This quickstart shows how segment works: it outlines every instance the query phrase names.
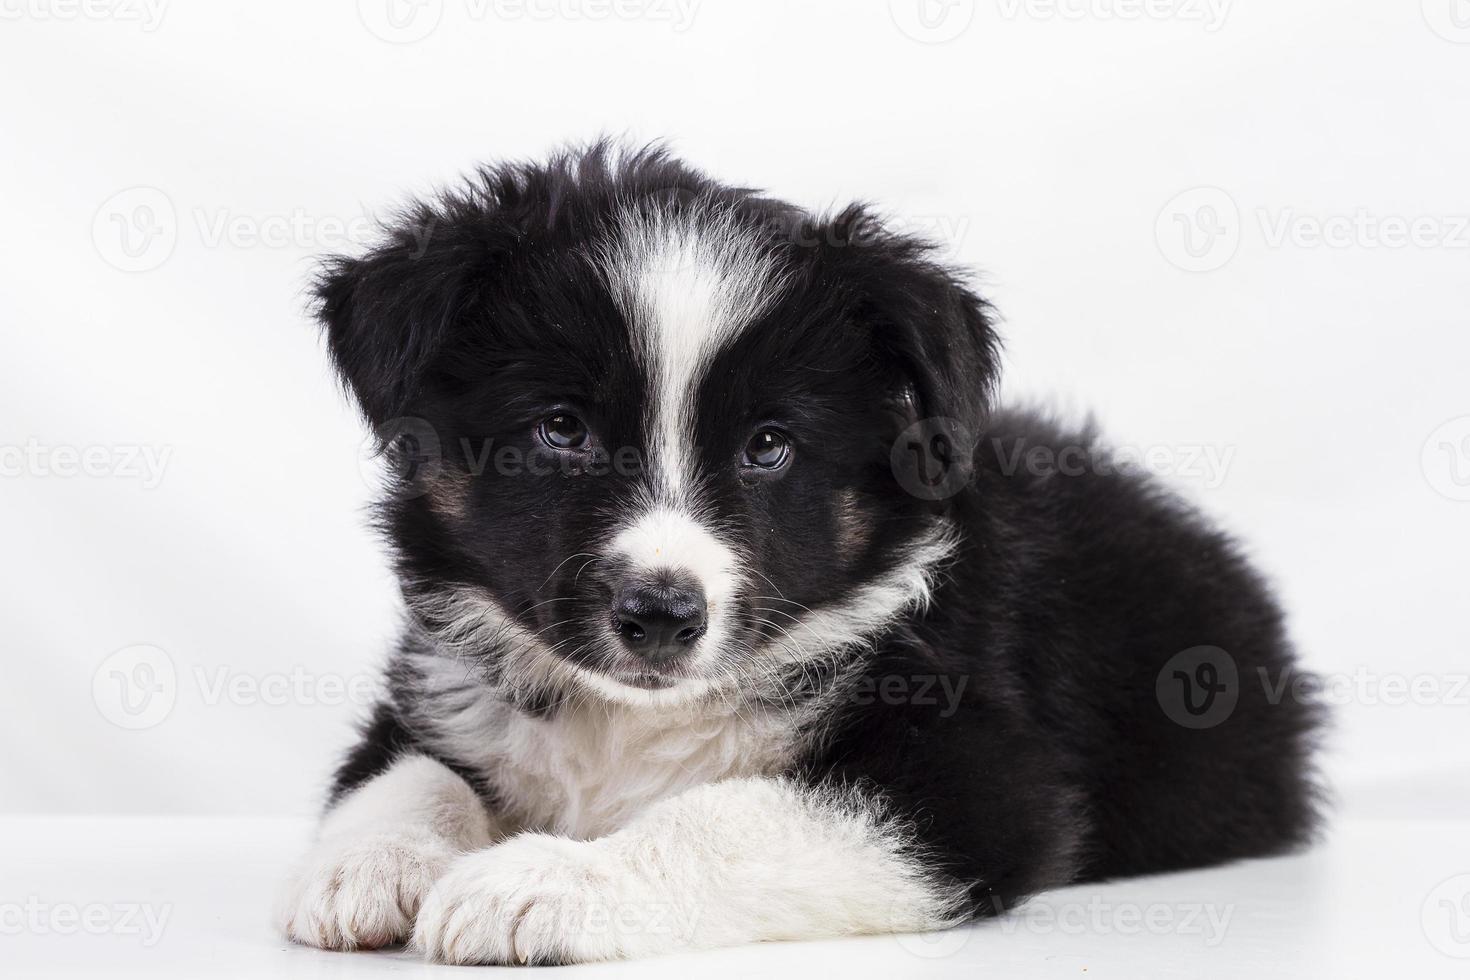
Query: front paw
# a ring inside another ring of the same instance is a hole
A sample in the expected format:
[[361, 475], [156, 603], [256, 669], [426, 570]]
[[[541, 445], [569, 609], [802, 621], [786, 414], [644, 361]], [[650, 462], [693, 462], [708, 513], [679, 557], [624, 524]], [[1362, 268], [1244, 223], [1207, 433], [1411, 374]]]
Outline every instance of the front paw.
[[318, 845], [289, 886], [278, 915], [284, 932], [293, 941], [326, 949], [343, 950], [380, 947], [407, 940], [423, 899], [457, 853], [439, 838], [388, 834]]
[[413, 941], [430, 959], [456, 964], [559, 964], [607, 960], [662, 951], [680, 945], [667, 905], [649, 900], [636, 872], [601, 845], [538, 834], [524, 834], [494, 847], [458, 858], [434, 888], [419, 914]]

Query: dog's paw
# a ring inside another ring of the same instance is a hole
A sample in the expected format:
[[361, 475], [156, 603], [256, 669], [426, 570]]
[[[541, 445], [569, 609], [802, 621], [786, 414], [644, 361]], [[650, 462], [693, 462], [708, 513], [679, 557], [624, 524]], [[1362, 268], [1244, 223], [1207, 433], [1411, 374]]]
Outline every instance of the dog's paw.
[[310, 855], [289, 886], [277, 914], [282, 928], [289, 939], [318, 948], [344, 950], [381, 947], [408, 939], [421, 904], [435, 882], [450, 864], [457, 853], [440, 839], [428, 835], [412, 836], [388, 834], [320, 844]]
[[431, 959], [454, 964], [560, 964], [607, 960], [662, 951], [678, 944], [675, 930], [660, 927], [657, 905], [646, 901], [635, 870], [599, 844], [537, 834], [524, 834], [499, 845], [457, 859], [431, 892], [418, 917], [413, 943]]

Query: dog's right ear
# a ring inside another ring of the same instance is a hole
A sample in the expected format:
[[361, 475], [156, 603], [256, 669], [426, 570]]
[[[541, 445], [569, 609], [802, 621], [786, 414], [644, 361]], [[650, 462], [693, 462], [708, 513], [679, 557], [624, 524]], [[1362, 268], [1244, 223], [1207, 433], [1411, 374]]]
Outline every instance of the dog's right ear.
[[430, 364], [444, 347], [473, 292], [469, 278], [474, 256], [465, 255], [468, 245], [433, 237], [433, 224], [404, 222], [392, 230], [388, 239], [360, 258], [334, 257], [325, 262], [315, 284], [318, 318], [324, 327], [333, 364], [371, 425], [378, 429], [391, 420], [409, 414], [421, 397]]

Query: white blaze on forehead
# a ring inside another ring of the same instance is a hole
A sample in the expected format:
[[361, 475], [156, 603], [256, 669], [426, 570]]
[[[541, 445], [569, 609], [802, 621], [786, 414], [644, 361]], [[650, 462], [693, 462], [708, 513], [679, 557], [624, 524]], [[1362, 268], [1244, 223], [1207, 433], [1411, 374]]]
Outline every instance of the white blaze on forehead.
[[659, 500], [666, 505], [685, 504], [693, 486], [695, 396], [711, 361], [766, 309], [783, 288], [776, 261], [753, 231], [736, 223], [727, 213], [691, 211], [680, 215], [656, 208], [622, 213], [614, 239], [597, 254], [614, 299], [628, 324], [652, 387], [648, 409], [648, 466]]
[[643, 468], [649, 482], [645, 511], [632, 516], [610, 549], [644, 571], [679, 570], [694, 575], [708, 601], [708, 648], [720, 644], [740, 578], [740, 564], [735, 554], [703, 520], [696, 484], [694, 418], [698, 388], [715, 357], [768, 308], [783, 287], [777, 263], [754, 231], [737, 223], [727, 212], [691, 209], [683, 213], [653, 207], [621, 213], [613, 237], [595, 253], [650, 381], [646, 410], [647, 453]]

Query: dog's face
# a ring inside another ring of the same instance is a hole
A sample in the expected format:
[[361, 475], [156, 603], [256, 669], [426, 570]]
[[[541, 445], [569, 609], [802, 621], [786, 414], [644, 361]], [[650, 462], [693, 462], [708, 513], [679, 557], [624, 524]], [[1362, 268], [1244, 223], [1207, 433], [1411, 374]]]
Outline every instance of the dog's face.
[[614, 163], [595, 151], [548, 164], [486, 173], [474, 191], [418, 208], [364, 259], [335, 261], [321, 283], [322, 314], [336, 362], [398, 465], [384, 514], [411, 607], [424, 629], [467, 653], [510, 686], [541, 697], [573, 686], [600, 697], [654, 705], [693, 698], [715, 689], [767, 690], [784, 673], [860, 640], [924, 598], [929, 578], [952, 545], [941, 505], [908, 491], [891, 463], [896, 439], [924, 417], [945, 417], [977, 435], [995, 357], [983, 307], [909, 241], [876, 233], [856, 209], [827, 222], [714, 183], [653, 153]]

